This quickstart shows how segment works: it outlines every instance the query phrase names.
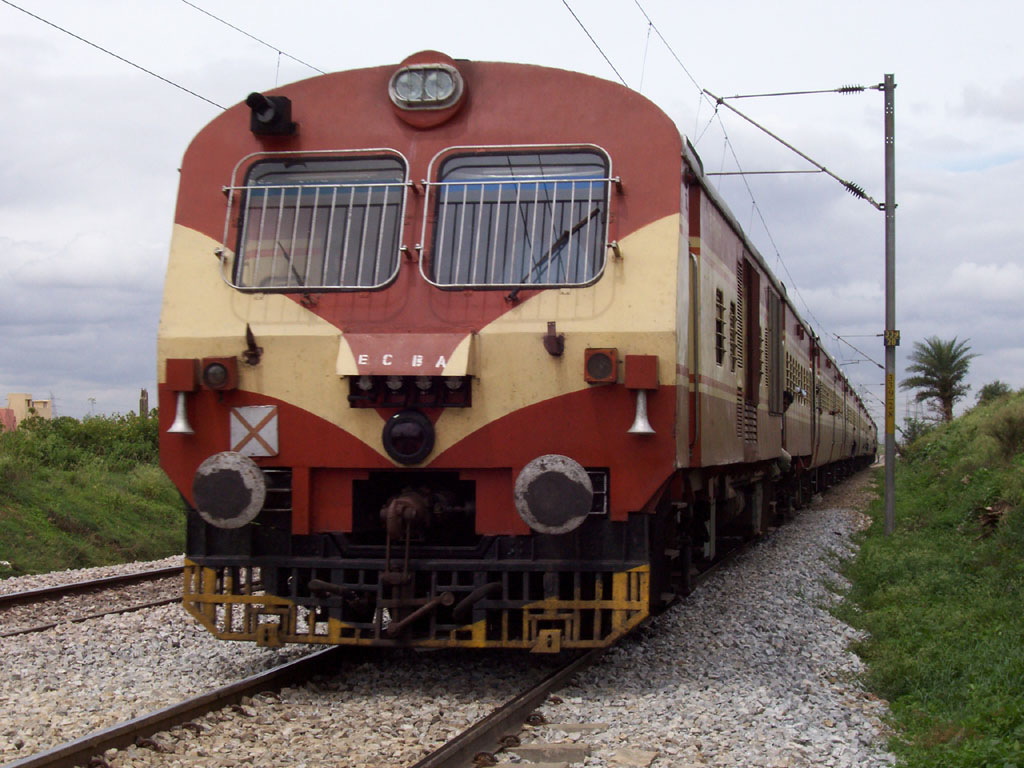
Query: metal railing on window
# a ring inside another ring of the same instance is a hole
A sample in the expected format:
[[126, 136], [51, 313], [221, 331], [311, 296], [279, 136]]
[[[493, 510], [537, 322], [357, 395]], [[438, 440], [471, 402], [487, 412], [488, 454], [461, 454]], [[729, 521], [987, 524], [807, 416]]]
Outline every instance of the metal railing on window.
[[[603, 173], [593, 173], [598, 162], [601, 170], [607, 169], [606, 156], [595, 151], [573, 153], [563, 148], [544, 148], [526, 155], [513, 152], [519, 148], [492, 148], [499, 151], [485, 155], [454, 156], [453, 160], [484, 158], [494, 161], [484, 169], [463, 165], [447, 177], [442, 165], [439, 180], [425, 182], [426, 194], [425, 206], [432, 216], [424, 224], [423, 243], [431, 242], [421, 255], [421, 274], [435, 286], [456, 288], [493, 287], [502, 288], [580, 286], [591, 283], [602, 274], [606, 258], [610, 184], [619, 180]], [[536, 172], [547, 162], [557, 165], [562, 174]], [[501, 151], [508, 151], [512, 161], [503, 169]], [[572, 173], [575, 158], [579, 156], [579, 173]]]
[[[223, 259], [224, 279], [238, 289], [259, 291], [305, 291], [349, 289], [368, 290], [386, 286], [396, 275], [400, 264], [402, 224], [408, 184], [404, 177], [364, 182], [319, 183], [314, 180], [324, 175], [322, 169], [307, 182], [300, 178], [284, 183], [254, 183], [224, 188], [229, 195], [228, 218], [232, 216], [231, 199], [238, 195], [241, 204], [239, 247], [234, 260]], [[339, 158], [336, 173], [348, 173], [345, 158]], [[231, 226], [225, 225], [225, 251]], [[316, 161], [323, 166], [333, 162], [328, 159]], [[394, 178], [394, 168], [386, 171]], [[291, 177], [302, 176], [298, 170]]]

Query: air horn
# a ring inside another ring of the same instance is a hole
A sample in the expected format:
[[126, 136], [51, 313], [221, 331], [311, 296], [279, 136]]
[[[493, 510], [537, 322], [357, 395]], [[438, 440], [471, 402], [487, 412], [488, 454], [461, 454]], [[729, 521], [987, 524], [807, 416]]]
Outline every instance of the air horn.
[[187, 416], [187, 407], [186, 392], [182, 391], [177, 391], [176, 413], [174, 421], [168, 429], [168, 433], [187, 434], [194, 434], [194, 431], [189, 423]]

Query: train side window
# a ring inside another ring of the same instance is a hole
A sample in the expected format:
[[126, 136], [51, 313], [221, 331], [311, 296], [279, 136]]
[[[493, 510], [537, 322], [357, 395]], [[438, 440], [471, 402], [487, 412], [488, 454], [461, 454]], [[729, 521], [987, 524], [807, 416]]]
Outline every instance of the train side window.
[[244, 186], [231, 189], [242, 193], [238, 256], [231, 270], [231, 282], [236, 288], [266, 291], [308, 291], [347, 289], [365, 290], [384, 287], [396, 276], [400, 263], [400, 242], [407, 174], [404, 160], [396, 156], [292, 157], [262, 160], [249, 167]]
[[610, 161], [603, 152], [587, 149], [556, 148], [452, 155], [444, 159], [428, 191], [433, 198], [432, 234], [423, 233], [433, 244], [428, 258], [421, 261], [421, 272], [430, 283], [443, 287], [509, 288], [588, 285], [604, 272], [607, 233]]

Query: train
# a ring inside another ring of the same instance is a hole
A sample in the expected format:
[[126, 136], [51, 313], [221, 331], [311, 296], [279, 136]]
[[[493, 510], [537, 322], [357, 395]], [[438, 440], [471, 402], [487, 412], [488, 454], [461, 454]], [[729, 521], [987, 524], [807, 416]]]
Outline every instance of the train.
[[864, 404], [706, 177], [698, 154], [659, 106], [620, 84], [584, 74], [534, 65], [472, 61], [424, 50], [395, 65], [329, 73], [259, 93], [224, 111], [194, 137], [183, 157], [158, 336], [160, 463], [188, 504], [183, 607], [216, 637], [274, 647], [290, 643], [426, 648], [497, 648], [549, 653], [610, 645], [691, 588], [693, 577], [740, 542], [759, 536], [831, 484], [875, 460], [878, 430]]

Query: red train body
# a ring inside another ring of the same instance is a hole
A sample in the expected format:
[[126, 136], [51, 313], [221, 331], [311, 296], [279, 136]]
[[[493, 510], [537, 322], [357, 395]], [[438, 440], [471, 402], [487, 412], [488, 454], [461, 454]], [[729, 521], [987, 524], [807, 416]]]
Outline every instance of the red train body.
[[396, 66], [337, 73], [298, 82], [231, 108], [199, 133], [184, 157], [160, 330], [159, 365], [162, 464], [190, 504], [185, 606], [217, 636], [275, 645], [283, 642], [520, 648], [545, 651], [610, 644], [687, 584], [692, 571], [737, 538], [756, 535], [822, 484], [874, 458], [877, 433], [864, 407], [703, 176], [700, 164], [667, 116], [636, 92], [590, 76], [525, 65], [460, 61], [425, 51]]

